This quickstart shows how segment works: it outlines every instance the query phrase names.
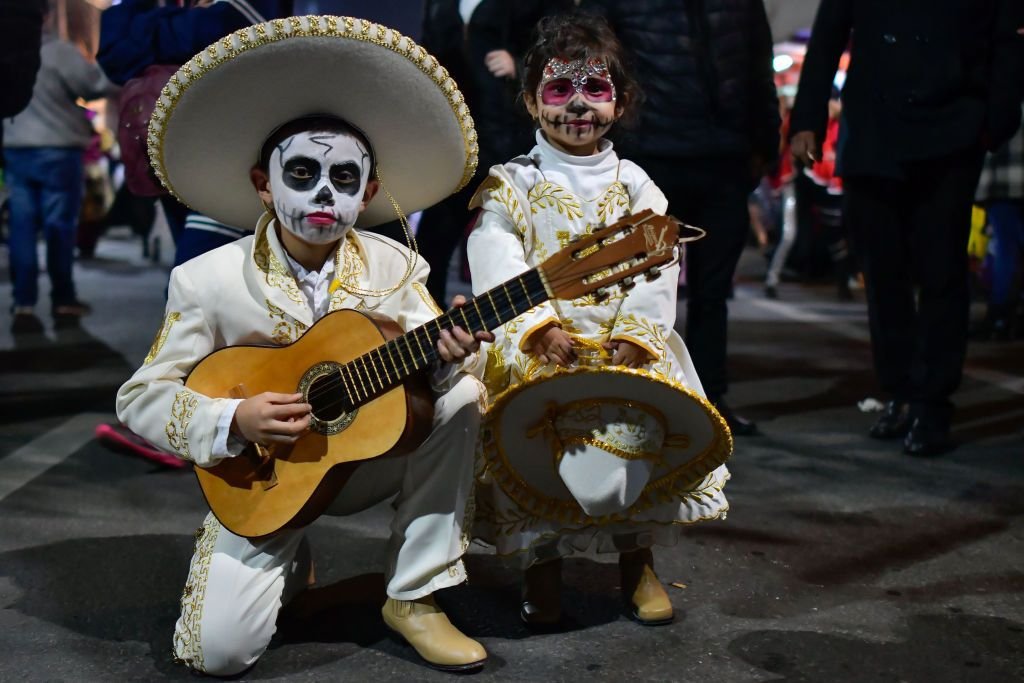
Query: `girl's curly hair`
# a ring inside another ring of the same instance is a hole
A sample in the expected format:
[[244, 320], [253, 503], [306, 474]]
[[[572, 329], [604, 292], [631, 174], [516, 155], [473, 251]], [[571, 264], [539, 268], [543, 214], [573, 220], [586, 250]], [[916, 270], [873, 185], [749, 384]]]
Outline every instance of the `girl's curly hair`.
[[607, 65], [616, 90], [617, 104], [623, 111], [619, 122], [627, 125], [633, 122], [644, 96], [630, 69], [624, 48], [612, 29], [604, 19], [594, 15], [576, 13], [545, 17], [536, 25], [534, 42], [525, 54], [521, 85], [523, 98], [533, 99], [541, 79], [544, 67], [551, 58], [558, 57], [569, 60], [592, 58], [602, 59]]

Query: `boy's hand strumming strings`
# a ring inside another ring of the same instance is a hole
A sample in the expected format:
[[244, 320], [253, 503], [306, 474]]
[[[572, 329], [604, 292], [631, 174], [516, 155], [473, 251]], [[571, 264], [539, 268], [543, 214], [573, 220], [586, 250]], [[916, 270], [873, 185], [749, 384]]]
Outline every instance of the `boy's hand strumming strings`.
[[648, 363], [653, 359], [648, 351], [638, 345], [628, 341], [620, 340], [622, 341], [612, 341], [603, 343], [602, 346], [613, 353], [612, 365], [620, 365], [635, 369], [640, 368]]
[[536, 331], [530, 338], [527, 343], [531, 353], [543, 364], [554, 363], [567, 366], [576, 360], [573, 338], [555, 323], [551, 324]]
[[231, 431], [241, 436], [250, 442], [260, 444], [280, 443], [285, 444], [292, 444], [309, 429], [312, 406], [304, 402], [302, 393], [288, 394], [265, 392], [246, 399], [237, 405], [231, 427]]
[[[494, 342], [494, 334], [488, 331], [480, 331], [472, 334], [455, 325], [451, 330], [442, 330], [437, 345], [438, 352], [441, 359], [446, 362], [456, 362], [477, 351], [481, 342]], [[464, 296], [459, 295], [453, 298], [452, 304], [454, 308], [459, 308], [467, 302]]]

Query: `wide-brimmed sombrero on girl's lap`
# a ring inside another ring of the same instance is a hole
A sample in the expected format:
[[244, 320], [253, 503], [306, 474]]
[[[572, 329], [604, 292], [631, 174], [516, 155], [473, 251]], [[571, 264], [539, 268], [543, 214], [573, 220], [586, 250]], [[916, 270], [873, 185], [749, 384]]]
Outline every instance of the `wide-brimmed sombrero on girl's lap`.
[[707, 475], [725, 462], [732, 453], [732, 436], [724, 419], [704, 397], [680, 383], [645, 370], [603, 365], [594, 367], [583, 365], [540, 375], [508, 389], [494, 398], [481, 427], [480, 451], [492, 477], [505, 494], [531, 515], [568, 524], [586, 524], [588, 517], [558, 474], [558, 464], [562, 457], [584, 456], [595, 449], [621, 458], [650, 460], [654, 464], [649, 481], [630, 508], [614, 517], [625, 519], [636, 513], [693, 491]]
[[[241, 29], [217, 41], [183, 65], [166, 86], [150, 121], [148, 147], [155, 174], [173, 195], [191, 208], [226, 224], [247, 228], [254, 225], [264, 210], [248, 178], [263, 143], [276, 128], [294, 119], [317, 114], [340, 117], [365, 133], [373, 147], [380, 177], [402, 211], [409, 213], [429, 207], [464, 186], [475, 172], [478, 148], [473, 121], [458, 86], [436, 59], [411, 39], [386, 26], [359, 19], [335, 16], [306, 16], [275, 20]], [[396, 218], [396, 211], [382, 191], [360, 216], [356, 227], [370, 227]]]

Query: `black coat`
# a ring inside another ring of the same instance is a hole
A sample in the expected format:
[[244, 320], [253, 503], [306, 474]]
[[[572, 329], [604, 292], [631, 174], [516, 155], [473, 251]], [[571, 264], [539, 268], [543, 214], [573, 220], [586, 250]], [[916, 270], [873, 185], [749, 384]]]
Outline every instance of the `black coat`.
[[620, 144], [626, 155], [677, 158], [737, 157], [745, 162], [754, 155], [767, 162], [777, 157], [780, 121], [772, 65], [772, 39], [762, 0], [584, 0], [582, 8], [605, 15], [632, 57], [635, 72], [646, 97], [634, 132], [620, 135]]
[[841, 161], [843, 175], [902, 177], [902, 162], [937, 158], [974, 148], [993, 147], [1011, 137], [1020, 121], [1020, 104], [1024, 86], [1024, 39], [1015, 33], [1024, 23], [1024, 2], [1018, 0], [823, 0], [818, 10], [804, 63], [789, 132], [815, 131], [822, 140], [827, 118], [827, 102], [839, 57], [852, 38], [850, 67], [842, 94], [846, 140]]

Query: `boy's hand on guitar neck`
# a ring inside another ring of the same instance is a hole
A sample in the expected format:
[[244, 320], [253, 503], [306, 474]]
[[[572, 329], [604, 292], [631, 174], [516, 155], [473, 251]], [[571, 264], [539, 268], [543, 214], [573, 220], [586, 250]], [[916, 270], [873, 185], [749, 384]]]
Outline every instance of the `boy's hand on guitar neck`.
[[291, 444], [308, 431], [312, 409], [310, 404], [304, 402], [302, 393], [288, 394], [265, 392], [241, 401], [236, 409], [230, 430], [250, 442], [258, 444]]
[[[448, 330], [441, 330], [437, 345], [439, 356], [444, 362], [458, 362], [479, 349], [480, 342], [494, 342], [494, 334], [488, 331], [481, 331], [471, 334], [460, 327], [456, 326]], [[466, 304], [466, 297], [459, 295], [453, 298], [452, 304], [454, 308], [458, 308]]]

